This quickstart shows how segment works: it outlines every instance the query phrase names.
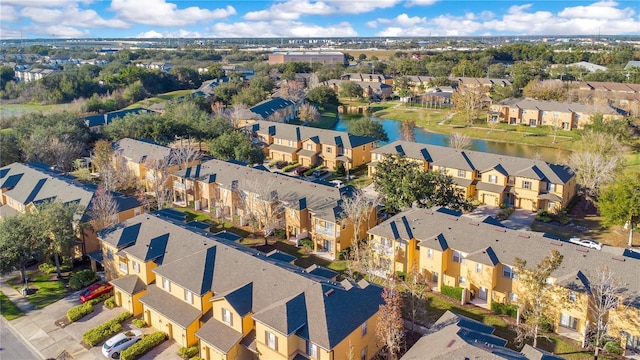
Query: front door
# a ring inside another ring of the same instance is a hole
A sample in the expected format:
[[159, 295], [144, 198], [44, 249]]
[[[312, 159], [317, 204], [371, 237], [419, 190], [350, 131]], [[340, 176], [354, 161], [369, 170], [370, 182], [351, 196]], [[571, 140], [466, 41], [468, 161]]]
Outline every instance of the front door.
[[324, 241], [323, 239], [323, 247], [324, 251], [331, 252], [333, 251], [333, 242], [325, 239]]
[[480, 286], [478, 293], [478, 298], [485, 301], [487, 300], [487, 288], [481, 287]]
[[172, 325], [171, 323], [167, 323], [167, 331], [168, 337], [169, 339], [173, 339]]

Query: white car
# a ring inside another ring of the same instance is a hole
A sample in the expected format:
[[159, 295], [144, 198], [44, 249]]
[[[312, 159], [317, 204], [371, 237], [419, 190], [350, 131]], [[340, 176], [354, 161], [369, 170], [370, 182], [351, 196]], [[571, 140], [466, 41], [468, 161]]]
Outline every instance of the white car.
[[329, 182], [331, 183], [337, 188], [341, 188], [345, 185], [344, 184], [341, 180], [333, 180]]
[[569, 242], [582, 246], [599, 250], [603, 249], [602, 248], [602, 244], [595, 240], [588, 239], [574, 238], [570, 238]]
[[115, 359], [119, 359], [121, 352], [142, 339], [142, 332], [139, 330], [131, 330], [129, 331], [123, 332], [116, 335], [106, 341], [102, 348], [102, 352], [105, 357]]

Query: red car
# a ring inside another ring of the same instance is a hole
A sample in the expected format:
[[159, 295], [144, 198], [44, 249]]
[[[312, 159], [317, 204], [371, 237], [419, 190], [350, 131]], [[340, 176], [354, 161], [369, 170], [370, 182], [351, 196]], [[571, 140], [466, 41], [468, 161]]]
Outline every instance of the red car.
[[98, 297], [104, 294], [109, 292], [113, 289], [113, 285], [106, 283], [98, 283], [90, 285], [85, 291], [80, 294], [80, 303], [84, 303], [90, 300]]

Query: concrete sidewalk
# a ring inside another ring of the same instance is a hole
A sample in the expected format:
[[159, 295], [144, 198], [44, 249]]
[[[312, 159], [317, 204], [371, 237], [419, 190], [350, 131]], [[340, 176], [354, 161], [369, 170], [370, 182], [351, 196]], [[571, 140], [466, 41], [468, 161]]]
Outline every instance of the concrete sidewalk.
[[[56, 325], [56, 321], [66, 318], [66, 313], [71, 307], [79, 304], [79, 291], [75, 292], [60, 300], [42, 309], [37, 309], [18, 291], [8, 285], [4, 276], [0, 281], [0, 290], [26, 314], [11, 321], [6, 322], [23, 341], [37, 354], [43, 359], [70, 359], [93, 360], [104, 359], [100, 347], [86, 348], [82, 343], [82, 334], [94, 327], [114, 318], [124, 310], [119, 307], [110, 309], [101, 304], [94, 306], [94, 312], [75, 322], [63, 327]], [[179, 346], [173, 341], [169, 341], [142, 357], [142, 359], [181, 359], [178, 355]], [[132, 329], [131, 320], [123, 322], [123, 330]], [[142, 329], [145, 334], [155, 331], [153, 328], [147, 327]]]

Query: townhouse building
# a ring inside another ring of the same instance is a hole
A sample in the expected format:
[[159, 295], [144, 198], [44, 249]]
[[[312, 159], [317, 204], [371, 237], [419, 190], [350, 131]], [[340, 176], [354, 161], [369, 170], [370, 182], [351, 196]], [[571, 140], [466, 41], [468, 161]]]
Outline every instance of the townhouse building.
[[576, 88], [579, 97], [587, 98], [590, 102], [596, 99], [606, 99], [609, 104], [626, 112], [635, 116], [638, 116], [640, 105], [640, 84], [625, 83], [605, 82], [586, 81], [572, 84], [570, 85]]
[[336, 281], [333, 273], [314, 266], [304, 269], [271, 254], [266, 254], [236, 243], [228, 233], [212, 234], [160, 214], [153, 213], [139, 216], [101, 233], [104, 258], [103, 264], [114, 287], [116, 303], [136, 315], [141, 315], [147, 324], [164, 332], [180, 346], [198, 346], [201, 359], [347, 359], [350, 351], [365, 359], [371, 359], [378, 350], [374, 331], [378, 317], [382, 288], [364, 281], [357, 282]]
[[61, 72], [58, 70], [47, 68], [28, 68], [30, 69], [16, 71], [14, 76], [20, 80], [18, 81], [27, 82], [36, 81], [48, 76]]
[[[358, 83], [361, 87], [363, 91], [362, 97], [369, 98], [385, 99], [390, 98], [393, 92], [393, 87], [385, 83], [376, 81], [358, 81]], [[319, 86], [327, 86], [333, 89], [334, 91], [339, 92], [342, 83], [352, 80], [332, 79], [319, 83], [318, 87]]]
[[369, 165], [369, 175], [373, 176], [377, 164], [388, 154], [398, 154], [420, 163], [425, 171], [439, 171], [453, 177], [454, 185], [461, 190], [466, 197], [487, 205], [496, 206], [504, 204], [518, 208], [536, 211], [543, 209], [558, 210], [566, 206], [576, 194], [576, 176], [568, 166], [549, 163], [544, 161], [467, 150], [403, 141], [395, 141], [372, 151], [372, 161]]
[[170, 174], [177, 171], [182, 168], [201, 163], [199, 158], [190, 160], [187, 164], [183, 164], [183, 159], [179, 159], [178, 150], [149, 141], [125, 138], [118, 141], [113, 144], [114, 154], [114, 161], [118, 158], [124, 158], [126, 162], [126, 166], [133, 172], [140, 183], [143, 184], [148, 192], [152, 188], [151, 184], [156, 181], [165, 181], [165, 176], [168, 180], [167, 187], [171, 188], [171, 179]]
[[[37, 205], [46, 201], [59, 201], [63, 203], [76, 203], [84, 209], [76, 225], [80, 230], [74, 251], [75, 255], [87, 255], [100, 249], [99, 243], [95, 230], [90, 226], [79, 226], [83, 224], [89, 224], [97, 189], [96, 185], [83, 185], [76, 181], [74, 177], [52, 169], [48, 164], [40, 163], [13, 163], [0, 168], [0, 219], [18, 215], [33, 211]], [[116, 222], [121, 222], [140, 214], [144, 212], [144, 206], [134, 197], [128, 197], [115, 193], [111, 193], [117, 207]]]
[[564, 102], [509, 98], [499, 102], [490, 106], [487, 121], [494, 122], [501, 122], [513, 125], [542, 126], [549, 126], [556, 127], [566, 130], [578, 129], [591, 122], [591, 116], [597, 113], [603, 114], [603, 120], [619, 120], [623, 118], [622, 114], [612, 107], [608, 105], [587, 105], [579, 103]]
[[[216, 218], [235, 219], [244, 226], [252, 221], [271, 220], [271, 216], [281, 217], [278, 222], [289, 240], [298, 242], [306, 237], [312, 240], [315, 254], [326, 258], [337, 259], [340, 252], [350, 247], [354, 237], [354, 222], [344, 216], [341, 205], [345, 197], [354, 195], [347, 189], [340, 189], [319, 183], [315, 183], [283, 175], [218, 160], [209, 160], [200, 165], [193, 166], [172, 174], [173, 179], [174, 203], [211, 213]], [[360, 224], [359, 234], [362, 238], [366, 237], [366, 230], [375, 225], [377, 220], [375, 207], [372, 203], [368, 218]]]
[[374, 74], [352, 73], [346, 73], [341, 76], [341, 80], [346, 80], [359, 82], [372, 83], [380, 83], [388, 85], [393, 86], [393, 78], [389, 76], [381, 74]]
[[640, 254], [627, 249], [607, 247], [600, 251], [579, 246], [569, 242], [557, 240], [548, 234], [507, 229], [489, 216], [481, 221], [444, 208], [421, 209], [412, 208], [398, 214], [368, 231], [377, 273], [381, 276], [393, 272], [420, 272], [434, 291], [441, 291], [443, 286], [462, 288], [462, 300], [490, 310], [492, 303], [516, 304], [521, 291], [515, 266], [515, 258], [525, 259], [530, 266], [535, 266], [553, 250], [558, 250], [563, 257], [562, 265], [546, 281], [555, 287], [558, 299], [553, 320], [554, 330], [558, 333], [578, 341], [584, 341], [587, 329], [594, 323], [589, 284], [593, 281], [599, 268], [605, 265], [625, 287], [618, 308], [609, 312], [608, 334], [619, 339], [629, 355], [640, 350], [640, 304], [638, 300], [640, 285], [637, 280], [637, 270], [640, 266]]
[[286, 52], [276, 52], [268, 55], [268, 62], [270, 65], [287, 63], [292, 62], [300, 62], [310, 64], [317, 63], [330, 65], [339, 64], [347, 64], [343, 53], [339, 52], [329, 52], [307, 51], [288, 51]]
[[130, 113], [134, 115], [152, 112], [154, 111], [144, 108], [137, 108], [119, 110], [100, 114], [96, 114], [84, 116], [82, 119], [88, 127], [90, 132], [95, 133], [101, 133], [103, 127], [109, 124], [116, 119], [123, 118]]
[[503, 359], [518, 360], [534, 359], [555, 360], [561, 360], [562, 358], [526, 344], [520, 352], [506, 348], [507, 340], [501, 338], [494, 334], [495, 328], [491, 326], [447, 310], [431, 327], [425, 335], [421, 337], [415, 345], [411, 347], [401, 360], [414, 360], [456, 358], [495, 360]]
[[341, 162], [347, 170], [371, 162], [371, 151], [376, 148], [376, 140], [370, 137], [353, 135], [344, 132], [314, 128], [302, 126], [261, 121], [257, 121], [245, 128], [255, 141], [261, 144], [264, 148], [268, 157], [274, 160], [280, 160], [290, 162], [297, 162], [305, 166], [313, 164], [326, 166], [329, 170], [336, 170]]

